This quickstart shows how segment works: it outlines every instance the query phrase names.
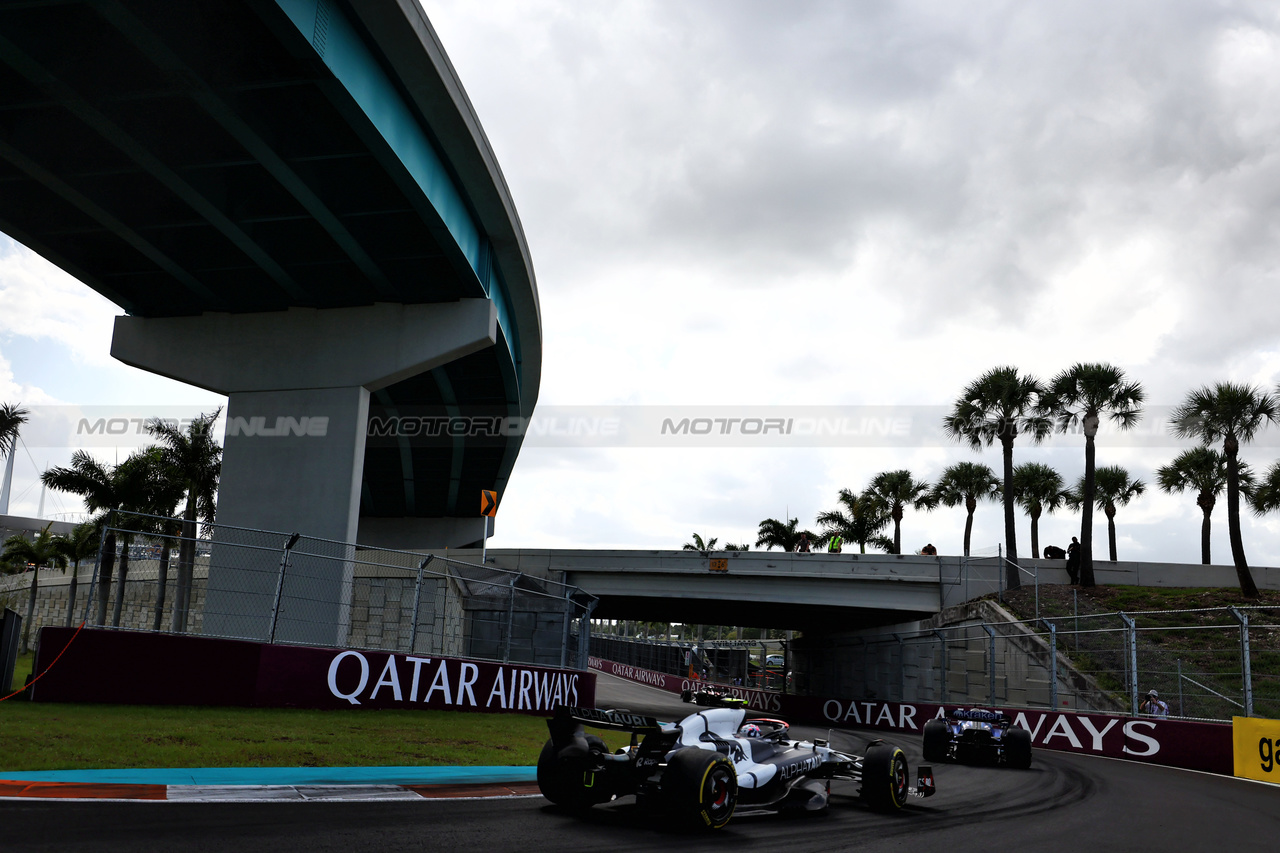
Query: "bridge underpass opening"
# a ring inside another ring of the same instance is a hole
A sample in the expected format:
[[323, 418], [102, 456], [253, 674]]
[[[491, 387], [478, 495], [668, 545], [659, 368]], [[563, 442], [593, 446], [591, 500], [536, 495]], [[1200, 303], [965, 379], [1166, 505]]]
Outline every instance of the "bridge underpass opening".
[[592, 616], [596, 619], [641, 622], [679, 623], [690, 625], [744, 627], [798, 631], [809, 633], [845, 632], [879, 627], [926, 618], [933, 614], [921, 611], [884, 610], [875, 608], [778, 601], [774, 602], [691, 598], [659, 598], [635, 596], [601, 596]]

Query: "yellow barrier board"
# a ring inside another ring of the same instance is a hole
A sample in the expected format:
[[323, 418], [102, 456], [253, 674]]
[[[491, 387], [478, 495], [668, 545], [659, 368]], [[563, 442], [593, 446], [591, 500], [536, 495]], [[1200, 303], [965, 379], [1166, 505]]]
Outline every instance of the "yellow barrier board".
[[1280, 721], [1268, 719], [1233, 717], [1234, 774], [1239, 777], [1280, 784]]

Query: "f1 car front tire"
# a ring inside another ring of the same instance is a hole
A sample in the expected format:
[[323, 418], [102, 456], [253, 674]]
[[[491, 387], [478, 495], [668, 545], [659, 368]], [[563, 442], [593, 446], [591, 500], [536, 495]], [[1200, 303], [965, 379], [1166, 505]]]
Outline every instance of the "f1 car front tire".
[[661, 789], [665, 806], [676, 822], [688, 828], [701, 829], [720, 829], [728, 823], [736, 806], [738, 792], [736, 771], [731, 759], [719, 753], [695, 748], [684, 748], [672, 756], [662, 777]]
[[907, 760], [901, 748], [884, 744], [876, 744], [869, 747], [862, 761], [861, 797], [873, 810], [886, 812], [901, 809], [907, 801], [909, 784]]
[[1030, 731], [1019, 727], [1007, 729], [1003, 737], [1004, 743], [1003, 747], [1005, 760], [1008, 766], [1017, 769], [1029, 769], [1031, 765], [1031, 758], [1032, 748]]
[[942, 762], [947, 758], [950, 735], [949, 729], [945, 721], [938, 719], [927, 721], [923, 730], [923, 759], [928, 762]]
[[547, 741], [539, 756], [536, 774], [539, 788], [544, 797], [553, 803], [569, 809], [582, 810], [611, 799], [611, 794], [606, 790], [600, 775], [591, 770], [595, 763], [590, 754], [592, 748], [607, 753], [607, 748], [601, 739], [593, 735], [586, 735], [587, 750], [576, 749], [572, 746], [559, 751], [552, 740]]

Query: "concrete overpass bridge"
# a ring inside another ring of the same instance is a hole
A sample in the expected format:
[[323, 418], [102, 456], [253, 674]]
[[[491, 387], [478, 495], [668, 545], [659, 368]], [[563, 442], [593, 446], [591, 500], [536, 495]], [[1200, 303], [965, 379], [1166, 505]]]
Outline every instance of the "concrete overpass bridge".
[[225, 524], [395, 547], [455, 547], [480, 540], [479, 491], [505, 489], [523, 434], [501, 426], [532, 415], [540, 383], [541, 327], [533, 267], [516, 209], [477, 115], [417, 0], [24, 0], [0, 3], [0, 228], [120, 306], [111, 353], [129, 364], [229, 396], [228, 423], [218, 517]]
[[[859, 630], [926, 618], [953, 604], [998, 588], [997, 560], [971, 560], [966, 569], [960, 557], [930, 557], [871, 554], [801, 554], [765, 551], [725, 552], [555, 549], [545, 550], [497, 549], [488, 551], [489, 564], [537, 577], [551, 577], [573, 585], [600, 599], [592, 618], [764, 627], [822, 632]], [[479, 563], [479, 551], [450, 551], [450, 556]]]

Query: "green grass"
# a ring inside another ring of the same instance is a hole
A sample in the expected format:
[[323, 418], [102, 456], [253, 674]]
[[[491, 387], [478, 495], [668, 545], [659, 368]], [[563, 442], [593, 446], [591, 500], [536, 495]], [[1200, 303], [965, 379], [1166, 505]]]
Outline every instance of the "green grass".
[[25, 684], [27, 677], [31, 674], [34, 663], [34, 652], [18, 655], [16, 661], [12, 687], [8, 685], [2, 685], [5, 689], [0, 693], [0, 697], [7, 695], [14, 689]]
[[[1232, 695], [1240, 690], [1240, 628], [1227, 607], [1280, 606], [1280, 591], [1263, 591], [1258, 599], [1245, 599], [1235, 588], [1166, 588], [1127, 586], [1100, 586], [1088, 589], [1042, 584], [1039, 590], [1039, 615], [1053, 619], [1059, 628], [1059, 647], [1081, 670], [1093, 674], [1102, 688], [1122, 692], [1122, 635], [1084, 635], [1074, 640], [1068, 633], [1075, 624], [1072, 616], [1078, 611], [1080, 629], [1120, 626], [1119, 618], [1089, 619], [1089, 615], [1125, 612], [1137, 621], [1139, 669], [1149, 679], [1155, 673], [1164, 673], [1158, 687], [1176, 692], [1177, 683], [1168, 681], [1179, 665], [1184, 673]], [[1280, 665], [1280, 611], [1250, 610], [1250, 635], [1255, 715], [1280, 718], [1280, 680], [1275, 677]], [[1005, 596], [1005, 606], [1018, 618], [1029, 621], [1036, 617], [1035, 588], [1025, 586]], [[1234, 712], [1224, 705], [1208, 712], [1220, 717]]]
[[[0, 771], [38, 770], [208, 767], [511, 766], [532, 766], [548, 736], [546, 718], [514, 714], [491, 714], [444, 711], [255, 709], [249, 708], [31, 703], [22, 694], [0, 704]], [[13, 684], [22, 685], [31, 670], [32, 655], [19, 656]], [[614, 749], [626, 743], [626, 734], [595, 731]]]
[[533, 765], [548, 736], [545, 719], [515, 714], [475, 714], [441, 711], [309, 710], [31, 703], [11, 700], [0, 704], [0, 770], [45, 770], [105, 768], [378, 766]]

